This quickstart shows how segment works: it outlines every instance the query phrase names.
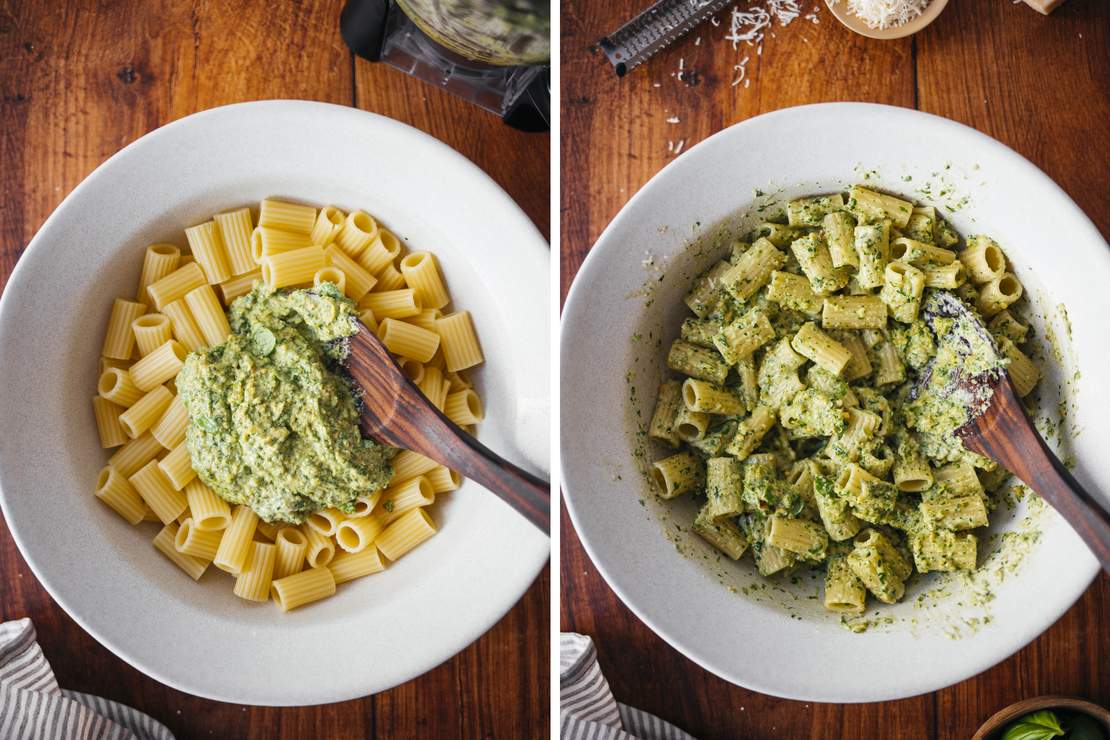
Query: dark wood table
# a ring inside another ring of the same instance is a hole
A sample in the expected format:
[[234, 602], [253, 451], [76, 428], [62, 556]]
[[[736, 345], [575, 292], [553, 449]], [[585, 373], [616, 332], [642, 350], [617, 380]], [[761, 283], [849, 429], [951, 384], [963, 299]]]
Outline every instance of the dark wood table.
[[[1106, 236], [1110, 233], [1110, 4], [1102, 0], [1071, 0], [1047, 19], [1024, 5], [998, 0], [954, 0], [933, 25], [912, 39], [884, 42], [870, 41], [843, 28], [821, 3], [817, 25], [803, 17], [768, 34], [760, 57], [750, 48], [733, 49], [722, 39], [726, 27], [703, 27], [624, 79], [617, 79], [591, 43], [648, 4], [645, 0], [564, 2], [562, 21], [562, 280], [563, 296], [592, 243], [624, 203], [673, 156], [667, 141], [688, 147], [730, 124], [761, 113], [798, 104], [843, 100], [878, 102], [923, 110], [960, 121], [996, 137], [1036, 163], [1073, 197]], [[933, 694], [883, 704], [827, 705], [778, 700], [730, 685], [696, 666], [660, 640], [619, 601], [589, 561], [564, 513], [561, 546], [561, 628], [590, 634], [598, 641], [600, 661], [617, 699], [658, 714], [701, 738], [968, 738], [991, 713], [1018, 699], [1048, 693], [1074, 694], [1110, 705], [1110, 580], [1105, 575], [1047, 632], [1010, 659], [972, 679]], [[732, 84], [743, 56], [748, 56], [748, 86]], [[804, 17], [819, 4], [813, 0], [801, 0]]]
[[[545, 234], [549, 234], [549, 136], [512, 132], [495, 117], [397, 71], [353, 58], [337, 33], [341, 0], [266, 2], [239, 0], [68, 2], [17, 0], [0, 6], [0, 289], [29, 239], [66, 194], [106, 158], [131, 141], [164, 123], [206, 108], [241, 101], [270, 98], [311, 99], [356, 106], [404, 121], [448, 143], [476, 162], [512, 195]], [[137, 707], [163, 722], [180, 737], [364, 738], [369, 737], [536, 737], [546, 735], [549, 715], [549, 570], [545, 571], [514, 609], [480, 640], [430, 673], [388, 692], [356, 701], [302, 709], [245, 707], [202, 700], [168, 688], [133, 669], [102, 648], [55, 605], [23, 562], [6, 527], [0, 524], [0, 620], [32, 617], [39, 640], [63, 687], [98, 694]]]

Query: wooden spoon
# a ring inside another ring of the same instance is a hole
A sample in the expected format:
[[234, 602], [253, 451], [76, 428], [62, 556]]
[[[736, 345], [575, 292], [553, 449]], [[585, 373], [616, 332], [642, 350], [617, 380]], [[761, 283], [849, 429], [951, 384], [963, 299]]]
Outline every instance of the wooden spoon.
[[[960, 364], [949, 384], [949, 391], [958, 390], [966, 397], [979, 399], [974, 408], [968, 408], [968, 421], [955, 431], [967, 449], [994, 460], [1013, 473], [1055, 508], [1087, 544], [1106, 571], [1110, 573], [1110, 514], [1081, 486], [1044, 442], [1023, 407], [1010, 376], [1000, 368], [975, 375], [964, 374]], [[971, 343], [955, 329], [938, 340], [963, 347], [956, 352], [991, 351], [1000, 356], [993, 338], [981, 322], [962, 302], [946, 291], [936, 290], [927, 295], [923, 308], [923, 318], [932, 326], [937, 316], [962, 322], [963, 334], [974, 333], [976, 341]], [[927, 379], [929, 368], [923, 374]]]
[[508, 503], [544, 533], [549, 534], [549, 484], [504, 460], [484, 446], [441, 413], [404, 374], [373, 332], [360, 322], [358, 332], [350, 338], [350, 353], [347, 363], [348, 372], [363, 391], [361, 425], [363, 433], [385, 444], [418, 452], [476, 481]]

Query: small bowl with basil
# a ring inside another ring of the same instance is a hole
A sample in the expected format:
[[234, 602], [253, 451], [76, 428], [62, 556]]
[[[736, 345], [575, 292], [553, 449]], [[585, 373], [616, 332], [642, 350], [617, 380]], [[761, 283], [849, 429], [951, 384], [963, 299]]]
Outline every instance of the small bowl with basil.
[[1047, 695], [1021, 701], [1004, 708], [989, 718], [976, 733], [971, 740], [1050, 740], [1055, 737], [1064, 740], [1110, 740], [1110, 711], [1100, 705], [1078, 698], [1056, 695]]

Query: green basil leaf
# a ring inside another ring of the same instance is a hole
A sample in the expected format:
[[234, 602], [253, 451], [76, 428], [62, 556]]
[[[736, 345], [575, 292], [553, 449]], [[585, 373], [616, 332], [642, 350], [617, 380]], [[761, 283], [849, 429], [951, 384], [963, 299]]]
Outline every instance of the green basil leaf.
[[1054, 712], [1043, 710], [1023, 716], [1016, 722], [1008, 726], [1002, 736], [1002, 740], [1047, 740], [1065, 735]]

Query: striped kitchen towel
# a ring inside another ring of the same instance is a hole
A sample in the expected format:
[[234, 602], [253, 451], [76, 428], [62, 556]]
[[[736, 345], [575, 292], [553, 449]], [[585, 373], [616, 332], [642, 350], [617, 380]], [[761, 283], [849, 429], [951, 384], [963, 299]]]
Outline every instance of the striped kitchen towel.
[[695, 740], [692, 736], [651, 714], [615, 701], [597, 661], [597, 651], [590, 637], [576, 633], [560, 633], [560, 740]]
[[0, 623], [0, 739], [14, 740], [173, 740], [173, 735], [167, 728], [147, 715], [125, 705], [87, 694], [60, 689], [50, 666], [36, 640], [35, 630], [29, 618]]

